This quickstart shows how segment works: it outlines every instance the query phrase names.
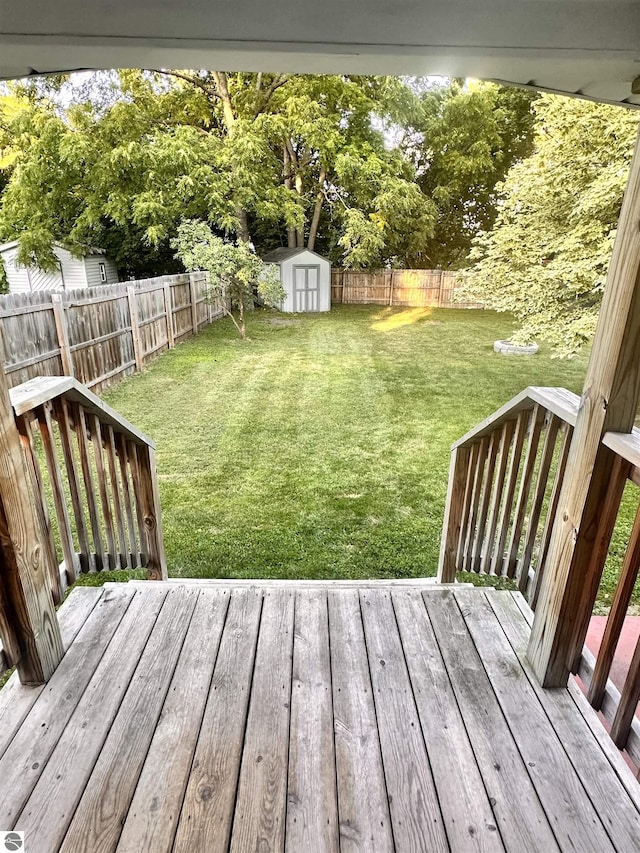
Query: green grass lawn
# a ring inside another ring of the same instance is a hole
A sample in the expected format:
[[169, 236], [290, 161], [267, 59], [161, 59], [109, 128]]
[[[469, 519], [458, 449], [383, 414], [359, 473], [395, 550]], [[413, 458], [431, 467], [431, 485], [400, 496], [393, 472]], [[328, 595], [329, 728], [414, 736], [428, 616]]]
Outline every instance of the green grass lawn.
[[148, 370], [123, 382], [105, 395], [108, 402], [156, 441], [169, 574], [187, 577], [357, 578], [432, 575], [436, 572], [451, 442], [528, 385], [560, 385], [580, 392], [587, 359], [554, 360], [544, 348], [535, 358], [504, 357], [493, 353], [493, 341], [512, 332], [511, 318], [493, 312], [341, 306], [324, 315], [294, 317], [259, 311], [249, 317], [249, 342], [238, 341], [229, 320], [217, 322], [198, 336], [157, 360]]

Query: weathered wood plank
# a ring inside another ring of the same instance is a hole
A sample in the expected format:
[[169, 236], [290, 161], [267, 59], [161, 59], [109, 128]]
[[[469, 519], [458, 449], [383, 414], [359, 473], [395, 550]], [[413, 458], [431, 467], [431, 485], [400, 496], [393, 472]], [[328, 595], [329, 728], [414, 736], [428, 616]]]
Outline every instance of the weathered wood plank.
[[554, 456], [556, 442], [561, 422], [557, 417], [551, 416], [548, 422], [535, 485], [530, 507], [526, 533], [524, 537], [524, 544], [516, 572], [520, 591], [524, 593], [527, 587], [530, 567], [543, 505], [548, 483], [549, 474]]
[[479, 509], [477, 525], [471, 557], [470, 566], [470, 571], [479, 572], [483, 551], [486, 547], [485, 533], [494, 483], [494, 476], [500, 441], [500, 434], [496, 430], [488, 439], [489, 443], [487, 455], [485, 482]]
[[146, 445], [138, 445], [139, 501], [142, 516], [146, 542], [147, 568], [148, 578], [154, 580], [162, 580], [167, 578], [167, 567], [162, 526], [159, 491], [157, 473], [156, 451]]
[[54, 435], [51, 414], [51, 404], [45, 404], [37, 409], [37, 416], [55, 509], [58, 522], [58, 528], [69, 586], [75, 582], [78, 565], [78, 561], [75, 550], [67, 507], [67, 503], [62, 481], [62, 476], [58, 461], [58, 453]]
[[85, 789], [60, 849], [69, 853], [101, 853], [115, 850], [136, 784], [146, 756], [191, 619], [198, 595], [196, 591], [178, 589], [168, 592], [136, 670]]
[[422, 597], [419, 592], [393, 591], [392, 600], [431, 768], [435, 782], [450, 848], [458, 853], [469, 851], [504, 851], [497, 824], [438, 646]]
[[209, 853], [226, 853], [229, 844], [254, 663], [262, 603], [262, 594], [254, 590], [243, 589], [232, 593], [214, 672], [177, 829], [173, 851], [177, 853], [190, 853], [195, 850], [205, 850]]
[[87, 507], [88, 509], [97, 569], [107, 568], [103, 565], [105, 556], [94, 480], [89, 450], [89, 441], [87, 435], [87, 424], [84, 409], [80, 404], [73, 404], [72, 409], [76, 429], [76, 433]]
[[131, 286], [127, 288], [127, 294], [130, 318], [132, 341], [136, 370], [141, 371], [144, 366], [144, 359], [138, 322], [138, 314], [135, 288]]
[[567, 851], [579, 850], [600, 853], [614, 849], [587, 794], [554, 729], [551, 725], [544, 708], [524, 672], [485, 595], [468, 596], [468, 590], [461, 590], [454, 593], [476, 648], [480, 651], [485, 669], [508, 725], [517, 743], [521, 755], [561, 849]]
[[468, 532], [470, 515], [472, 511], [472, 505], [475, 476], [480, 448], [479, 443], [472, 445], [469, 451], [462, 509], [460, 518], [459, 535], [456, 552], [455, 561], [456, 568], [463, 566], [465, 556], [465, 549]]
[[62, 842], [77, 805], [81, 798], [124, 695], [128, 687], [166, 596], [166, 591], [149, 590], [134, 596], [94, 674], [40, 776], [15, 824], [19, 828], [35, 839], [42, 850], [56, 851]]
[[28, 716], [0, 759], [0, 825], [11, 827], [31, 792], [62, 733], [69, 717], [77, 705], [89, 682], [100, 659], [131, 601], [133, 590], [124, 589], [105, 592], [80, 631], [55, 672], [34, 704]]
[[103, 449], [103, 440], [100, 421], [97, 415], [89, 415], [88, 418], [95, 465], [96, 474], [105, 529], [106, 533], [108, 567], [115, 570], [117, 550], [112, 508], [110, 503]]
[[61, 360], [64, 374], [70, 376], [74, 375], [73, 359], [69, 342], [69, 337], [62, 294], [58, 293], [51, 293], [51, 299], [54, 319], [60, 352]]
[[398, 850], [419, 849], [433, 851], [448, 851], [449, 847], [440, 810], [437, 794], [426, 751], [389, 592], [362, 591], [360, 595], [363, 623], [374, 697], [394, 841]]
[[471, 506], [468, 518], [464, 551], [463, 560], [461, 567], [464, 571], [471, 571], [473, 562], [474, 544], [476, 533], [476, 526], [479, 512], [484, 479], [484, 474], [487, 461], [487, 456], [489, 437], [485, 436], [479, 441], [479, 449], [473, 479], [473, 488], [471, 502]]
[[529, 425], [527, 447], [524, 459], [517, 500], [514, 512], [510, 541], [507, 551], [506, 566], [506, 573], [508, 577], [513, 577], [516, 569], [518, 553], [527, 507], [530, 489], [533, 479], [539, 441], [545, 418], [545, 411], [540, 405], [536, 405], [532, 413]]
[[119, 464], [127, 524], [129, 547], [129, 562], [133, 568], [137, 567], [139, 559], [139, 548], [137, 542], [137, 537], [134, 516], [133, 497], [131, 492], [129, 467], [128, 462], [127, 443], [124, 435], [118, 433], [115, 437]]
[[328, 593], [336, 762], [341, 853], [393, 853], [394, 848], [382, 760], [358, 595], [356, 590], [342, 590]]
[[529, 598], [532, 607], [535, 611], [546, 566], [549, 542], [555, 518], [558, 508], [559, 499], [564, 478], [573, 429], [566, 423], [563, 429], [563, 433], [553, 485], [538, 553], [536, 570]]
[[488, 525], [479, 569], [480, 573], [489, 573], [492, 564], [497, 528], [505, 482], [505, 477], [510, 450], [516, 424], [516, 420], [508, 420], [503, 426], [500, 437], [499, 454], [499, 460], [495, 480], [495, 487], [493, 492]]
[[618, 850], [632, 850], [640, 837], [640, 814], [620, 780], [611, 774], [611, 766], [582, 715], [577, 715], [574, 701], [566, 690], [546, 690], [540, 687], [526, 658], [529, 628], [511, 594], [507, 592], [496, 593], [487, 589], [487, 598], [532, 687], [541, 703], [612, 842]]
[[125, 569], [128, 565], [128, 545], [125, 527], [125, 519], [122, 505], [118, 475], [117, 455], [114, 432], [110, 424], [106, 424], [103, 430], [105, 438], [105, 448], [108, 464], [110, 487], [110, 491], [112, 498], [118, 537], [119, 562], [120, 568]]
[[286, 824], [286, 850], [290, 853], [313, 849], [315, 853], [338, 853], [340, 848], [338, 823], [336, 779], [327, 599], [325, 591], [298, 591], [296, 595], [289, 757], [289, 770]]
[[611, 736], [614, 743], [621, 749], [625, 748], [640, 696], [640, 637], [637, 642], [621, 694], [620, 701], [611, 728]]
[[[229, 592], [201, 590], [175, 673], [138, 782], [117, 847], [119, 853], [145, 851], [161, 853], [172, 849], [181, 808], [215, 664], [229, 601]], [[173, 760], [166, 762], [166, 756], [173, 753]]]
[[510, 524], [513, 501], [515, 493], [529, 416], [529, 411], [522, 411], [518, 416], [516, 424], [514, 437], [506, 481], [506, 489], [501, 510], [497, 539], [491, 563], [491, 573], [498, 575], [504, 575], [506, 571], [508, 554], [505, 558], [505, 548]]
[[[0, 757], [2, 755], [44, 688], [44, 685], [30, 686], [20, 684], [18, 673], [14, 673], [0, 691]], [[70, 594], [57, 612], [64, 650], [68, 648], [102, 595], [103, 590], [99, 588], [77, 587]]]
[[496, 819], [506, 850], [535, 852], [559, 850], [558, 845], [513, 737], [506, 722], [481, 660], [451, 590], [444, 590], [440, 593], [422, 593], [427, 610], [486, 789], [491, 799]]
[[460, 535], [465, 494], [465, 488], [470, 451], [466, 448], [452, 450], [444, 516], [438, 572], [438, 580], [443, 583], [449, 583], [455, 581], [457, 567], [456, 562], [456, 553]]
[[294, 614], [295, 597], [291, 592], [275, 591], [265, 593], [254, 671], [230, 847], [230, 853], [244, 853], [248, 850], [284, 850], [289, 723], [290, 712]]

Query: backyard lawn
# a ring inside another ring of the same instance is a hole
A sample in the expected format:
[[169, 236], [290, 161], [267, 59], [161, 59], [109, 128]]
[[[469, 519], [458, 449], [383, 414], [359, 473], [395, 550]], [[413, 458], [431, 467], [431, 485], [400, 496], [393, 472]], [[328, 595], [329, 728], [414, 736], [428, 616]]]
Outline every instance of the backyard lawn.
[[587, 355], [569, 361], [552, 359], [546, 350], [532, 358], [499, 356], [492, 351], [493, 340], [509, 336], [513, 324], [508, 316], [479, 311], [341, 306], [327, 315], [289, 316], [259, 311], [250, 315], [247, 342], [238, 340], [229, 320], [217, 322], [198, 336], [157, 360], [146, 372], [128, 379], [105, 395], [108, 402], [156, 441], [169, 574], [183, 577], [386, 578], [436, 574], [451, 442], [528, 385], [559, 385], [580, 392]]

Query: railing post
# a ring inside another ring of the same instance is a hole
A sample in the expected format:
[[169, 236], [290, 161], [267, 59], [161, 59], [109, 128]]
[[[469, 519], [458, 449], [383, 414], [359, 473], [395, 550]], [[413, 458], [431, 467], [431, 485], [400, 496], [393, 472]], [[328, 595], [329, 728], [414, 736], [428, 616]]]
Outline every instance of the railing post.
[[61, 660], [64, 651], [53, 601], [48, 581], [51, 571], [58, 568], [45, 565], [46, 553], [41, 544], [41, 534], [36, 519], [32, 496], [28, 487], [29, 477], [12, 408], [4, 369], [0, 364], [0, 580], [4, 619], [12, 626], [13, 634], [3, 638], [9, 648], [19, 652], [17, 667], [20, 679], [24, 683], [42, 683], [48, 680]]
[[603, 559], [593, 560], [594, 548], [606, 552], [595, 540], [599, 529], [599, 520], [606, 506], [615, 456], [601, 442], [606, 431], [631, 432], [640, 397], [640, 146], [637, 142], [619, 222], [603, 300], [568, 458], [566, 472], [550, 541], [547, 561], [527, 654], [538, 678], [544, 686], [565, 686], [577, 652], [581, 649], [603, 566]]
[[467, 476], [470, 454], [469, 448], [453, 448], [451, 457], [449, 477], [438, 571], [438, 581], [442, 583], [451, 583], [455, 581], [456, 575], [456, 552], [460, 533]]
[[167, 569], [162, 527], [157, 475], [156, 453], [154, 448], [148, 445], [139, 445], [137, 449], [140, 495], [144, 531], [147, 545], [147, 572], [150, 580], [163, 580], [167, 578]]

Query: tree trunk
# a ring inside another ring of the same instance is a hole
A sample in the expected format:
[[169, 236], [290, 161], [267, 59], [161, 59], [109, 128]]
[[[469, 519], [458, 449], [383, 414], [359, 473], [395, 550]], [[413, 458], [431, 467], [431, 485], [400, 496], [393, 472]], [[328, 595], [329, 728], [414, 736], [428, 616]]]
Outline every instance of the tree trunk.
[[[228, 78], [226, 72], [220, 71], [212, 71], [213, 75], [223, 108], [223, 118], [227, 133], [230, 136], [236, 121], [235, 115], [228, 86]], [[246, 211], [241, 205], [237, 205], [235, 210], [238, 223], [236, 230], [236, 234], [237, 240], [248, 244], [251, 240]]]
[[318, 192], [316, 198], [312, 220], [310, 227], [307, 247], [310, 251], [314, 251], [315, 243], [324, 196], [323, 189], [326, 176], [325, 166], [321, 166], [318, 182]]
[[[283, 145], [283, 169], [284, 185], [287, 190], [292, 190], [291, 161], [287, 144]], [[288, 248], [296, 248], [296, 233], [295, 228], [287, 224], [287, 242]]]
[[244, 312], [244, 306], [241, 300], [240, 302], [239, 310], [240, 320], [240, 335], [242, 340], [246, 340], [246, 326]]
[[[303, 185], [302, 176], [298, 172], [295, 177], [295, 187], [296, 191], [302, 203]], [[304, 248], [304, 224], [302, 227], [296, 228], [296, 244], [298, 248]]]

